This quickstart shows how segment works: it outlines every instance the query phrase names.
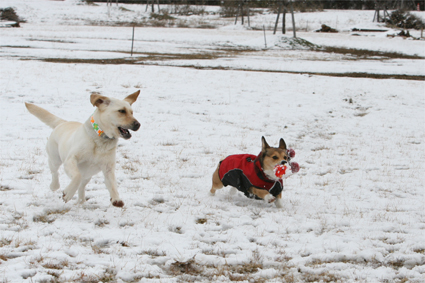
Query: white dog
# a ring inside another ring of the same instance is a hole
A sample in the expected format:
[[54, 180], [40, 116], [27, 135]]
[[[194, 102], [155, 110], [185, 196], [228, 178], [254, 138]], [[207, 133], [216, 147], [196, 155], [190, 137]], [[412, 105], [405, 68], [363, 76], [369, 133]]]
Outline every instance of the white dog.
[[84, 124], [77, 122], [66, 121], [35, 105], [30, 103], [25, 104], [30, 113], [34, 115], [47, 125], [54, 129], [48, 140], [46, 148], [49, 160], [48, 161], [52, 176], [51, 190], [56, 191], [60, 186], [58, 176], [58, 170], [63, 162], [66, 174], [72, 179], [70, 183], [63, 192], [63, 201], [68, 202], [78, 190], [78, 203], [83, 203], [85, 199], [85, 187], [93, 175], [103, 171], [106, 186], [109, 191], [112, 205], [123, 208], [124, 202], [119, 198], [115, 173], [116, 150], [119, 136], [125, 139], [131, 138], [130, 130], [136, 131], [140, 128], [140, 124], [133, 116], [132, 104], [137, 100], [140, 90], [120, 100], [95, 94], [90, 95], [90, 102], [97, 107], [95, 111]]

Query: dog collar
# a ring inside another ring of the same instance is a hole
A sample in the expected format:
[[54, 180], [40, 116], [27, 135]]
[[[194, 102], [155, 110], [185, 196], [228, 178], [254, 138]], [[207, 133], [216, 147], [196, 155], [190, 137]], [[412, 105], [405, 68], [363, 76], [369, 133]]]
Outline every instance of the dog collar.
[[99, 126], [98, 123], [95, 122], [93, 114], [90, 119], [91, 124], [93, 129], [99, 137], [103, 138], [110, 139]]
[[265, 174], [263, 169], [261, 165], [260, 159], [262, 154], [262, 152], [260, 152], [260, 154], [253, 160], [254, 164], [253, 163], [255, 171], [258, 177], [265, 182], [272, 183], [276, 182], [275, 181], [268, 178], [266, 174]]

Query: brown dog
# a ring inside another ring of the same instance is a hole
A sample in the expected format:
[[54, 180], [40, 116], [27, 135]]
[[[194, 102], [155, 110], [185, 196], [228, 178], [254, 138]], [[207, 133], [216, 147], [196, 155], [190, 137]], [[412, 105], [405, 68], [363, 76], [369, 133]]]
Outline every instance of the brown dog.
[[274, 171], [275, 166], [281, 164], [287, 164], [290, 159], [288, 155], [285, 141], [280, 138], [279, 148], [270, 147], [263, 136], [262, 138], [262, 150], [258, 156], [249, 154], [230, 155], [220, 162], [217, 168], [213, 174], [212, 183], [212, 187], [210, 191], [211, 195], [215, 195], [216, 190], [220, 189], [224, 186], [230, 185], [242, 192], [248, 197], [253, 197], [262, 199], [268, 202], [272, 202], [276, 200], [276, 206], [280, 208], [282, 205], [281, 200], [283, 187], [282, 180], [275, 176]]

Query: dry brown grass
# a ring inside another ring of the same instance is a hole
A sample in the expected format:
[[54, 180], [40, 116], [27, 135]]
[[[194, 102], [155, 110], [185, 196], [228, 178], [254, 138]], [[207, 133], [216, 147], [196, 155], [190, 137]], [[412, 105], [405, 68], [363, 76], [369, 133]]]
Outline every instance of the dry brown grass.
[[420, 56], [414, 55], [409, 55], [396, 52], [389, 52], [377, 51], [362, 49], [349, 48], [337, 47], [323, 47], [315, 51], [340, 54], [344, 55], [348, 55], [352, 56], [352, 60], [373, 60], [396, 59], [425, 59], [425, 58]]
[[[258, 50], [239, 48], [223, 48], [219, 49], [215, 49], [209, 52], [202, 52], [187, 54], [163, 53], [152, 53], [134, 52], [134, 56], [130, 58], [100, 59], [57, 58], [48, 58], [42, 59], [42, 61], [54, 63], [79, 64], [102, 64], [119, 65], [124, 64], [155, 65], [157, 61], [192, 60], [213, 60], [221, 58], [230, 58], [248, 52], [257, 52]], [[179, 67], [184, 67], [197, 69], [242, 71], [259, 72], [284, 73], [295, 74], [305, 74], [323, 76], [360, 78], [389, 79], [415, 80], [424, 81], [425, 76], [421, 75], [385, 74], [374, 74], [362, 72], [333, 73], [321, 72], [299, 72], [272, 70], [267, 70], [244, 68], [239, 68], [218, 66], [214, 67], [208, 66], [199, 66], [198, 64], [190, 65], [185, 64]], [[310, 52], [323, 52], [347, 55], [347, 60], [377, 60], [400, 59], [425, 59], [424, 57], [412, 55], [408, 55], [395, 52], [384, 52], [361, 49], [333, 47], [311, 47]], [[118, 51], [126, 54], [130, 52]], [[171, 64], [168, 66], [177, 66]], [[166, 63], [161, 65], [167, 66]]]
[[10, 186], [4, 185], [0, 185], [0, 191], [8, 191], [13, 189], [9, 187]]

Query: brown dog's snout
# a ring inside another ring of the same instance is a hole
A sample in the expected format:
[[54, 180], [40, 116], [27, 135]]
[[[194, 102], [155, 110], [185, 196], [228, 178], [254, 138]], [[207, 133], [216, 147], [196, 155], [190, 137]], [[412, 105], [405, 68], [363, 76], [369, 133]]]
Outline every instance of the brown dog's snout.
[[132, 125], [131, 130], [136, 131], [140, 128], [141, 124], [136, 120], [135, 120]]
[[284, 160], [283, 161], [282, 160], [280, 164], [283, 165], [287, 164], [287, 162], [288, 161]]

